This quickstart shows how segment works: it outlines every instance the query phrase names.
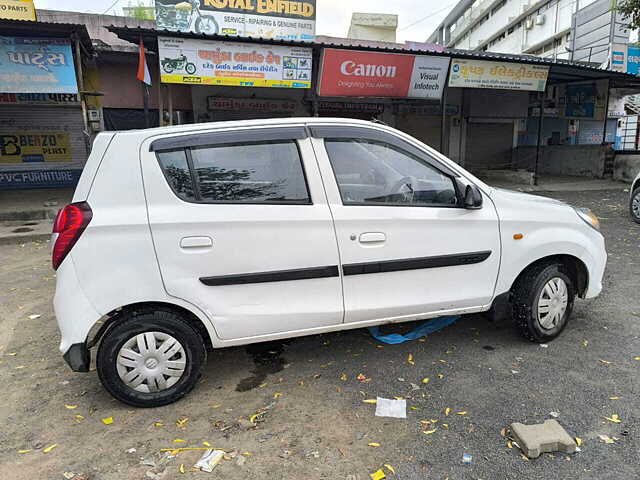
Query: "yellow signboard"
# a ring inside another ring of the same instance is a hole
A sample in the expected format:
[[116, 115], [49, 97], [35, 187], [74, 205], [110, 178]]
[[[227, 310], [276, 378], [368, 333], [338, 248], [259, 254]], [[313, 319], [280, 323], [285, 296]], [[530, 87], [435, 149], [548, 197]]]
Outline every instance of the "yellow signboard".
[[33, 0], [0, 0], [0, 18], [4, 19], [19, 20], [36, 21], [36, 12]]
[[0, 132], [0, 163], [30, 163], [53, 162], [68, 162], [72, 161], [72, 153], [69, 134], [65, 132], [52, 132], [30, 131], [28, 132], [14, 132], [8, 133]]
[[263, 87], [310, 88], [312, 73], [312, 53], [311, 48], [274, 45], [263, 45], [170, 37], [158, 37], [161, 77], [162, 83], [169, 83], [232, 86]]

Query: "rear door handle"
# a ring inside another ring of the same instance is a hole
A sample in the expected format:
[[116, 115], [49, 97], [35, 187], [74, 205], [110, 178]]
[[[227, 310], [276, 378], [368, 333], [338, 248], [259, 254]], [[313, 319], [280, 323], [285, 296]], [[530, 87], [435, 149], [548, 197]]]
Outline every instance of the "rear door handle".
[[185, 237], [181, 239], [180, 244], [180, 248], [205, 248], [213, 246], [213, 241], [211, 237], [205, 236], [193, 236], [189, 237]]
[[367, 244], [376, 243], [382, 243], [386, 241], [386, 235], [381, 232], [368, 232], [360, 234], [359, 238], [359, 242]]

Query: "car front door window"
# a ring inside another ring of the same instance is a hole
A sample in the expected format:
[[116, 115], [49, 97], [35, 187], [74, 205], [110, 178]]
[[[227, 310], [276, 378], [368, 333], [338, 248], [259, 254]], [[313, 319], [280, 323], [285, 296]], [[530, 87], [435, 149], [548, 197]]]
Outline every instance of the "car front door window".
[[404, 151], [395, 146], [380, 141], [350, 138], [325, 138], [325, 146], [345, 205], [371, 205], [436, 206], [454, 206], [458, 203], [453, 180], [417, 156]]

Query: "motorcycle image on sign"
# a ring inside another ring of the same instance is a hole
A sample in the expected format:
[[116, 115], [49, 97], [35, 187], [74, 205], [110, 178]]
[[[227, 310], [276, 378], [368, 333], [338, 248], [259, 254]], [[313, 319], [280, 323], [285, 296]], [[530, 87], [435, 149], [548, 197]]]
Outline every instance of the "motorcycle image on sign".
[[193, 62], [188, 62], [187, 58], [184, 54], [177, 58], [164, 58], [161, 62], [162, 67], [164, 71], [168, 74], [170, 74], [176, 70], [184, 70], [187, 74], [192, 75], [196, 72], [196, 66]]
[[156, 2], [156, 20], [158, 27], [173, 31], [180, 31], [185, 32], [192, 31], [203, 34], [212, 35], [219, 33], [219, 27], [214, 17], [209, 15], [203, 15], [200, 10], [200, 0], [188, 0], [175, 4], [165, 4], [160, 2]]

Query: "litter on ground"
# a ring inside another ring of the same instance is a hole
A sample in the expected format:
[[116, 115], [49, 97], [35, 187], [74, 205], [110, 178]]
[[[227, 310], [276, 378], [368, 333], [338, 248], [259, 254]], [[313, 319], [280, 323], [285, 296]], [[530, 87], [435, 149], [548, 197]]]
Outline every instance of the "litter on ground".
[[406, 400], [402, 399], [402, 400], [387, 399], [385, 398], [377, 397], [375, 416], [382, 417], [401, 418], [406, 419]]

